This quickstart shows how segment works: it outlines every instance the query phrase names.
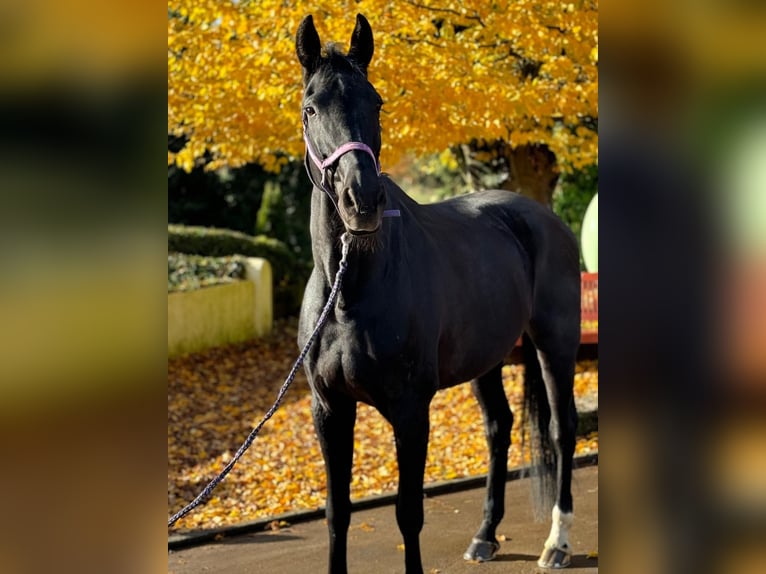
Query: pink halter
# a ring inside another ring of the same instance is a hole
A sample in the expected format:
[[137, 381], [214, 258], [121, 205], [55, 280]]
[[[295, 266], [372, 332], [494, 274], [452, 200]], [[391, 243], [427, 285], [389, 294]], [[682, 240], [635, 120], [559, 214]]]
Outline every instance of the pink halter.
[[341, 156], [353, 150], [358, 150], [366, 152], [372, 159], [376, 168], [378, 175], [380, 174], [380, 167], [378, 161], [370, 147], [361, 142], [348, 142], [340, 146], [328, 157], [323, 161], [316, 155], [304, 129], [304, 139], [309, 156], [322, 173], [324, 178], [325, 170], [338, 160]]
[[377, 174], [380, 175], [380, 167], [378, 161], [370, 147], [361, 142], [348, 142], [340, 146], [328, 157], [322, 161], [315, 152], [304, 127], [303, 134], [307, 152], [312, 161], [319, 169], [322, 174], [322, 186], [324, 189], [326, 170], [333, 164], [343, 155], [353, 150], [358, 150], [363, 151], [371, 157], [376, 168]]
[[[367, 145], [361, 142], [352, 141], [341, 145], [328, 157], [324, 160], [321, 160], [314, 150], [307, 135], [304, 124], [303, 136], [306, 146], [307, 154], [315, 165], [320, 171], [322, 178], [319, 186], [314, 181], [308, 166], [306, 166], [309, 177], [314, 185], [326, 192], [335, 205], [337, 210], [337, 205], [329, 188], [326, 179], [327, 169], [335, 163], [340, 157], [349, 152], [355, 150], [359, 150], [368, 154], [372, 159], [378, 175], [381, 174], [380, 165], [371, 148]], [[400, 216], [400, 210], [385, 210], [382, 217], [396, 217]]]

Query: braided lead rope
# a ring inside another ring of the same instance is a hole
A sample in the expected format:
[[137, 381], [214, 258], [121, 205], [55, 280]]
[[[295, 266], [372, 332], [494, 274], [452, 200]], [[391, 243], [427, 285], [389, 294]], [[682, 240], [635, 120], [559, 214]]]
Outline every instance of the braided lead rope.
[[217, 486], [228, 474], [241, 457], [251, 445], [263, 426], [276, 413], [289, 387], [292, 383], [309, 350], [317, 337], [326, 320], [338, 294], [342, 278], [348, 266], [347, 261], [347, 256], [351, 239], [346, 232], [341, 237], [342, 245], [342, 255], [330, 294], [313, 331], [298, 357], [286, 379], [279, 391], [274, 403], [259, 423], [250, 433], [245, 441], [239, 448], [232, 459], [224, 468], [202, 491], [194, 500], [170, 518], [168, 522], [168, 527], [173, 526], [178, 520], [186, 515], [206, 500]]

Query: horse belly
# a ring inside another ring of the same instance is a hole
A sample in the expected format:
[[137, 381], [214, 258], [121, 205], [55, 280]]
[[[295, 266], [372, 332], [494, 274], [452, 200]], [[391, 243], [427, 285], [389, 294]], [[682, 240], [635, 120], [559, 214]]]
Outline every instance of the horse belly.
[[471, 380], [483, 374], [502, 361], [509, 355], [529, 320], [531, 309], [531, 296], [525, 280], [516, 270], [509, 273], [498, 273], [492, 283], [464, 292], [461, 298], [455, 301], [450, 312], [452, 319], [446, 326], [440, 339], [439, 350], [440, 384], [442, 388]]
[[512, 350], [522, 331], [520, 324], [510, 325], [506, 324], [502, 330], [495, 332], [487, 329], [469, 330], [456, 340], [444, 344], [440, 351], [440, 388], [445, 388], [469, 381], [482, 375], [499, 363], [503, 362]]

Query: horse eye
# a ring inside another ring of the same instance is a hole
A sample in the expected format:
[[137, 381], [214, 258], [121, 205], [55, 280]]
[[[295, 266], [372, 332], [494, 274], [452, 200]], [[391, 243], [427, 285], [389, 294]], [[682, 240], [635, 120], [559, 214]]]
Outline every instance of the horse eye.
[[309, 116], [313, 116], [316, 114], [316, 110], [311, 106], [306, 106], [304, 109], [305, 113]]

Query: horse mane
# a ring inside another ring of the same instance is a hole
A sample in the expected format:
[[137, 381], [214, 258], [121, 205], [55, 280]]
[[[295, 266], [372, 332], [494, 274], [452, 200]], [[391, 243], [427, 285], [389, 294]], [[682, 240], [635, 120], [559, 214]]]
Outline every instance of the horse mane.
[[325, 45], [324, 50], [325, 54], [321, 59], [319, 67], [328, 71], [342, 71], [358, 73], [365, 77], [364, 72], [354, 60], [347, 55], [337, 43], [330, 42]]
[[412, 198], [397, 184], [393, 180], [387, 172], [381, 172], [379, 179], [380, 183], [384, 186], [387, 195], [394, 200], [393, 207], [402, 207], [406, 205], [408, 207], [418, 203]]

